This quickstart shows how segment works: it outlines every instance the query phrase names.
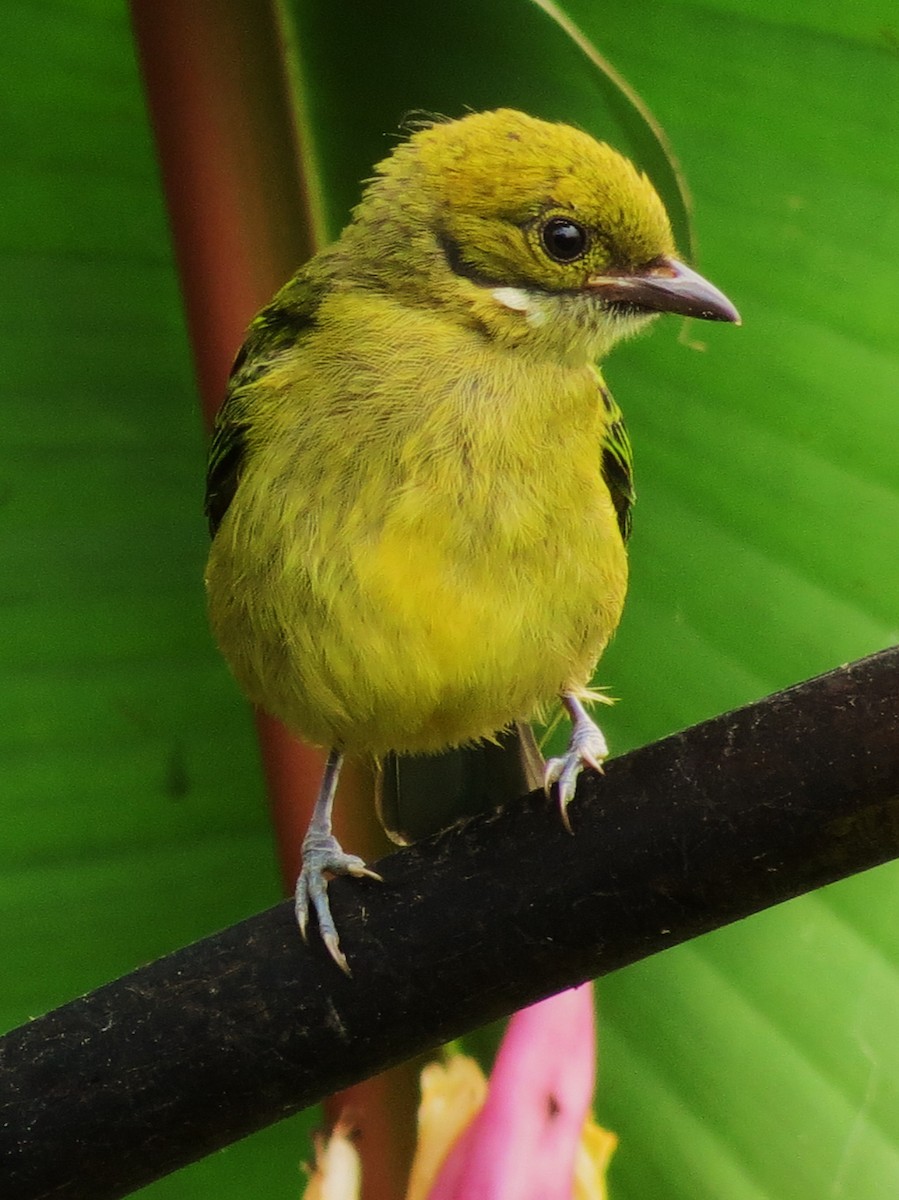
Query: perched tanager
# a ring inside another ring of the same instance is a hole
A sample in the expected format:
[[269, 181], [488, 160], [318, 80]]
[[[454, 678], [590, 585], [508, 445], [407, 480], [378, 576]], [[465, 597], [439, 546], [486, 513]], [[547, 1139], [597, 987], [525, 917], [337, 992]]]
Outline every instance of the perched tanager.
[[[585, 710], [593, 671], [621, 616], [627, 581], [626, 549], [633, 498], [630, 446], [621, 415], [596, 365], [617, 342], [664, 313], [737, 323], [739, 313], [723, 294], [678, 259], [664, 206], [648, 179], [616, 151], [574, 128], [501, 109], [420, 127], [381, 162], [340, 238], [305, 265], [255, 319], [233, 366], [226, 400], [215, 423], [205, 505], [213, 537], [206, 575], [211, 629], [246, 696], [300, 736], [330, 751], [304, 847], [295, 911], [305, 937], [310, 906], [332, 957], [347, 970], [327, 897], [326, 874], [374, 875], [359, 857], [345, 853], [330, 829], [334, 793], [344, 754], [363, 756], [382, 767], [381, 812], [388, 826], [411, 837], [428, 824], [428, 803], [444, 806], [429, 824], [449, 823], [471, 802], [445, 794], [486, 788], [493, 803], [532, 785], [537, 764], [565, 814], [583, 766], [599, 767], [608, 751], [602, 733]], [[526, 723], [559, 699], [573, 722], [568, 751], [543, 766]], [[439, 762], [410, 758], [479, 744], [486, 767], [479, 776], [474, 753]]]

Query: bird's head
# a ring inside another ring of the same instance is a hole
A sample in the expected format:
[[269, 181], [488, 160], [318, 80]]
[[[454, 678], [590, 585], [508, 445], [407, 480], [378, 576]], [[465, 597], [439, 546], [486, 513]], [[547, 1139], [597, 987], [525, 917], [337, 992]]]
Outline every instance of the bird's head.
[[446, 308], [505, 342], [568, 358], [599, 358], [616, 342], [663, 312], [738, 323], [738, 313], [725, 296], [675, 257], [674, 239], [664, 206], [649, 180], [624, 157], [580, 130], [539, 120], [513, 110], [495, 110], [421, 128], [379, 165], [348, 232], [370, 281], [405, 294], [412, 301]]

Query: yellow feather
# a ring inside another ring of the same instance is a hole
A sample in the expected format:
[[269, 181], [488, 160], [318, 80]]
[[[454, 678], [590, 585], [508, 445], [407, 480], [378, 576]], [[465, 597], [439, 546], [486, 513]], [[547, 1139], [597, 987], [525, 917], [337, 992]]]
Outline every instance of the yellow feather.
[[207, 574], [212, 626], [248, 696], [313, 741], [371, 753], [432, 751], [492, 734], [515, 718], [529, 718], [563, 689], [582, 689], [620, 616], [626, 584], [626, 559], [611, 500], [598, 468], [605, 416], [593, 369], [532, 361], [428, 310], [412, 311], [387, 297], [336, 293], [324, 301], [316, 331], [256, 385], [252, 406], [264, 434], [247, 463], [237, 495], [213, 542]]

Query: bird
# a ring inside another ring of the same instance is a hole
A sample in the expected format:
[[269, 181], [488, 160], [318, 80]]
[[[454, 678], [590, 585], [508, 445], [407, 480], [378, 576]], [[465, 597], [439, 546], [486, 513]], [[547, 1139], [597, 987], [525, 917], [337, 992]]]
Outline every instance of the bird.
[[[226, 397], [215, 421], [207, 469], [205, 508], [212, 538], [205, 576], [210, 628], [245, 696], [296, 734], [329, 752], [304, 844], [295, 897], [296, 920], [305, 939], [311, 912], [331, 958], [350, 973], [327, 897], [328, 876], [381, 877], [338, 843], [331, 826], [335, 788], [347, 754], [381, 766], [384, 824], [415, 826], [415, 806], [399, 796], [403, 768], [433, 764], [435, 755], [457, 756], [449, 773], [463, 789], [478, 775], [471, 762], [493, 763], [482, 776], [523, 792], [541, 772], [546, 790], [555, 789], [564, 821], [583, 768], [600, 769], [609, 749], [589, 710], [593, 672], [621, 617], [627, 585], [627, 544], [634, 498], [631, 449], [625, 423], [598, 366], [614, 346], [665, 313], [739, 324], [739, 313], [727, 297], [678, 257], [666, 209], [649, 179], [618, 151], [581, 129], [504, 108], [418, 123], [376, 167], [339, 238], [304, 265], [253, 321], [232, 368]], [[560, 702], [572, 722], [567, 751], [543, 765], [528, 723]], [[452, 802], [438, 821], [453, 820]]]

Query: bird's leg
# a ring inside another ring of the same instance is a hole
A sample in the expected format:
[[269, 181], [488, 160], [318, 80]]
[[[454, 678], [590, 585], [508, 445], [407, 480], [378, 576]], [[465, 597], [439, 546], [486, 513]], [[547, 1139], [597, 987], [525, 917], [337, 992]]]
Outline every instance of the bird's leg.
[[584, 767], [588, 766], [602, 773], [602, 763], [609, 753], [607, 744], [601, 730], [588, 714], [579, 700], [572, 693], [563, 693], [561, 699], [572, 721], [573, 726], [568, 748], [564, 756], [550, 759], [546, 764], [544, 778], [544, 788], [548, 795], [553, 784], [557, 784], [557, 797], [564, 826], [570, 831], [570, 824], [567, 814], [567, 808], [575, 794], [578, 777]]
[[309, 825], [302, 844], [302, 866], [297, 882], [295, 896], [295, 912], [301, 934], [306, 940], [310, 903], [315, 912], [321, 936], [330, 955], [341, 969], [349, 975], [349, 966], [340, 946], [328, 899], [326, 873], [370, 878], [381, 881], [381, 876], [369, 869], [361, 858], [345, 853], [332, 832], [331, 819], [334, 797], [343, 760], [343, 753], [333, 748], [329, 753], [324, 773]]

